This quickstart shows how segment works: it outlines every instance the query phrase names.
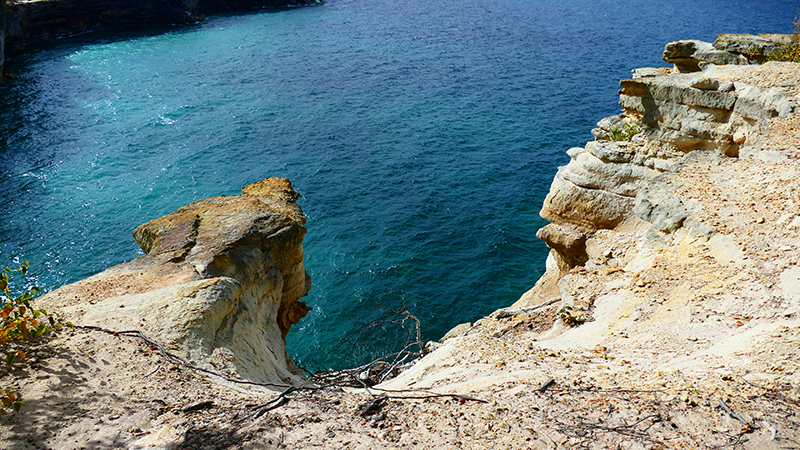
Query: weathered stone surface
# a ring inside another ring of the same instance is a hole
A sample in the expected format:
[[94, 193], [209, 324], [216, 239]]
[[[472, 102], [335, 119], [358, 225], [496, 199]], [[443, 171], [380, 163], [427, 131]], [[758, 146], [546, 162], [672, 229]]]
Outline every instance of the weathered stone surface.
[[783, 34], [763, 34], [758, 36], [749, 34], [719, 34], [717, 39], [712, 43], [696, 40], [683, 40], [672, 42], [666, 45], [662, 60], [674, 64], [674, 68], [681, 73], [697, 72], [711, 65], [731, 65], [760, 64], [764, 62], [768, 54], [776, 49], [781, 45], [791, 41], [793, 35]]
[[794, 37], [794, 34], [780, 33], [759, 33], [758, 36], [768, 39], [774, 42], [779, 45], [783, 45], [791, 43]]
[[[775, 117], [787, 117], [798, 108], [783, 92], [763, 88], [741, 81], [741, 73], [756, 66], [744, 66], [735, 58], [735, 65], [709, 66], [701, 73], [682, 73], [667, 69], [648, 69], [635, 72], [634, 78], [621, 81], [620, 104], [625, 109], [624, 113], [601, 120], [592, 132], [596, 140], [581, 148], [573, 148], [568, 151], [570, 162], [558, 170], [540, 213], [543, 218], [566, 229], [578, 230], [586, 238], [598, 230], [614, 228], [633, 216], [650, 223], [659, 231], [673, 231], [681, 226], [688, 214], [682, 205], [674, 205], [666, 198], [637, 197], [648, 184], [663, 172], [674, 169], [688, 152], [701, 150], [729, 156], [738, 156], [740, 148], [754, 145], [768, 132], [768, 121]], [[561, 273], [585, 259], [583, 253], [578, 258], [575, 250], [559, 240], [567, 235], [546, 227], [539, 234], [550, 247]], [[718, 56], [720, 51], [698, 41], [680, 41], [667, 46], [669, 58], [714, 54]], [[626, 136], [630, 141], [610, 141], [631, 126], [635, 134]]]
[[582, 229], [590, 230], [613, 227], [624, 219], [634, 204], [634, 198], [613, 193], [605, 190], [588, 188], [579, 186], [568, 180], [568, 166], [560, 168], [551, 186], [550, 191], [545, 200], [540, 214], [544, 219], [557, 224], [570, 224]]
[[648, 140], [674, 146], [683, 152], [695, 150], [717, 150], [722, 153], [735, 156], [742, 145], [754, 143], [741, 139], [746, 135], [755, 136], [765, 134], [767, 121], [774, 117], [786, 117], [797, 108], [783, 93], [762, 88], [736, 80], [741, 66], [715, 66], [707, 68], [701, 75], [691, 74], [673, 74], [638, 78], [621, 81], [620, 103], [626, 110], [625, 116], [639, 117], [644, 128], [643, 134]]
[[536, 237], [542, 240], [552, 249], [555, 250], [556, 263], [562, 271], [566, 271], [575, 266], [583, 264], [588, 258], [585, 245], [587, 235], [579, 230], [573, 227], [550, 224], [538, 230]]
[[656, 176], [659, 172], [639, 165], [629, 163], [631, 155], [613, 143], [606, 143], [587, 146], [593, 150], [600, 152], [600, 158], [588, 150], [577, 152], [563, 172], [564, 179], [579, 187], [592, 190], [602, 190], [614, 194], [626, 197], [634, 197], [637, 192], [639, 182]]
[[[599, 141], [590, 141], [586, 146], [586, 151], [604, 162], [621, 163], [629, 163], [633, 161], [636, 153], [637, 146], [629, 145], [623, 142]], [[598, 125], [602, 124], [602, 120]]]
[[304, 270], [302, 245], [305, 219], [295, 201], [298, 196], [287, 179], [269, 178], [243, 188], [243, 195], [199, 200], [168, 215], [139, 226], [133, 233], [146, 255], [114, 267], [92, 277], [58, 289], [41, 298], [41, 304], [60, 311], [73, 322], [115, 329], [140, 329], [151, 338], [164, 343], [180, 355], [199, 365], [251, 381], [274, 383], [290, 383], [300, 381], [302, 376], [289, 359], [285, 347], [285, 337], [290, 327], [306, 315], [309, 309], [300, 299], [310, 289], [310, 279]]
[[625, 125], [621, 114], [604, 118], [603, 118], [591, 132], [596, 140], [610, 140], [610, 131]]
[[[628, 142], [594, 141], [588, 143], [585, 148], [573, 148], [567, 152], [571, 159], [568, 165], [560, 168], [551, 186], [551, 190], [544, 202], [540, 215], [547, 220], [555, 224], [570, 226], [590, 233], [594, 230], [614, 227], [626, 218], [634, 204], [639, 187], [644, 182], [658, 175], [662, 171], [645, 165], [648, 153], [642, 150], [641, 145]], [[573, 263], [576, 259], [567, 254], [562, 254], [559, 260]], [[560, 254], [563, 246], [552, 247]]]
[[697, 79], [693, 76], [671, 75], [652, 78], [622, 80], [620, 83], [622, 87], [620, 94], [633, 97], [645, 98], [672, 103], [718, 109], [731, 109], [736, 101], [736, 97], [733, 93], [704, 90], [705, 89], [689, 89], [691, 83]]
[[727, 51], [717, 49], [710, 43], [697, 40], [681, 40], [667, 44], [662, 59], [666, 62], [674, 64], [675, 69], [682, 73], [700, 71], [704, 65], [711, 64], [721, 65], [740, 64], [749, 64], [748, 58], [743, 55]]
[[689, 215], [689, 211], [679, 199], [662, 191], [651, 191], [644, 189], [638, 198], [632, 212], [641, 219], [651, 223], [654, 228], [663, 232], [672, 232], [681, 227]]
[[763, 62], [767, 54], [775, 50], [781, 45], [791, 40], [791, 35], [771, 34], [764, 35], [738, 34], [719, 34], [717, 39], [712, 44], [715, 49], [745, 55], [755, 62]]
[[635, 79], [663, 75], [671, 73], [673, 69], [667, 68], [638, 68], [632, 70], [632, 78]]
[[690, 86], [694, 88], [705, 90], [717, 90], [723, 92], [728, 92], [734, 90], [734, 84], [729, 81], [721, 81], [713, 78], [705, 77], [694, 78], [690, 83]]
[[738, 97], [734, 111], [739, 114], [750, 119], [765, 121], [774, 117], [786, 117], [794, 112], [798, 106], [786, 99], [782, 93], [776, 91], [768, 90], [744, 83], [738, 82], [735, 85]]

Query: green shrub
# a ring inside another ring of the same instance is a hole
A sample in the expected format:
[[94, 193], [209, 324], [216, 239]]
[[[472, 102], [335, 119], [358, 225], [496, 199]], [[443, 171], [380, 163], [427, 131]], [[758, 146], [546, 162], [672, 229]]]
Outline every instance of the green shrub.
[[783, 45], [776, 50], [767, 55], [767, 61], [777, 61], [800, 62], [800, 15], [794, 19], [795, 30], [791, 42]]
[[633, 123], [624, 123], [626, 124], [621, 124], [613, 128], [609, 133], [609, 139], [613, 141], [630, 141], [633, 137], [641, 131], [637, 124]]
[[[45, 310], [32, 308], [30, 302], [42, 291], [37, 287], [33, 286], [14, 294], [10, 286], [11, 277], [17, 272], [21, 272], [23, 276], [27, 275], [29, 265], [26, 260], [15, 271], [5, 266], [0, 273], [0, 354], [4, 355], [5, 368], [6, 372], [13, 363], [26, 357], [26, 353], [14, 344], [18, 341], [26, 341], [40, 337], [52, 329], [60, 328], [54, 317], [48, 314]], [[8, 407], [17, 412], [24, 404], [15, 394], [0, 388], [0, 414], [7, 414]]]

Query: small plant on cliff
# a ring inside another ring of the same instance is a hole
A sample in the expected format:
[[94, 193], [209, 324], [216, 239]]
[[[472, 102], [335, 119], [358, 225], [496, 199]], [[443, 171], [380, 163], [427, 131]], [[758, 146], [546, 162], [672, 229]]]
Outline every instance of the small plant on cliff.
[[578, 322], [575, 317], [572, 313], [574, 309], [570, 306], [565, 306], [557, 312], [558, 317], [566, 324], [570, 326], [574, 326], [578, 324]]
[[627, 123], [623, 124], [620, 124], [615, 127], [609, 132], [609, 136], [610, 140], [615, 141], [629, 141], [637, 134], [641, 131], [639, 127], [634, 123]]
[[[29, 264], [25, 260], [15, 271], [5, 266], [0, 273], [0, 350], [4, 356], [4, 366], [0, 373], [7, 371], [14, 362], [26, 357], [26, 352], [18, 346], [19, 341], [28, 341], [42, 336], [51, 329], [60, 327], [55, 318], [42, 309], [33, 309], [29, 303], [42, 291], [37, 287], [33, 286], [14, 294], [10, 285], [11, 278], [16, 272], [20, 272], [23, 276], [27, 275]], [[18, 412], [23, 403], [15, 394], [0, 388], [0, 414], [6, 414], [9, 407]]]
[[772, 61], [800, 62], [800, 14], [798, 14], [793, 23], [795, 26], [795, 30], [791, 42], [783, 45], [776, 50], [767, 55], [767, 60]]

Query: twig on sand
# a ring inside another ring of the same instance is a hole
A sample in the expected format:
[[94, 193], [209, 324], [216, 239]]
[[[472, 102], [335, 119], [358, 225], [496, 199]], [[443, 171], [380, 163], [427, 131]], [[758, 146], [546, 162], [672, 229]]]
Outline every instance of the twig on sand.
[[738, 420], [742, 423], [746, 425], [750, 423], [742, 417], [742, 416], [735, 413], [725, 404], [723, 400], [720, 399], [719, 402], [720, 407], [732, 417]]
[[[459, 394], [439, 393], [422, 390], [389, 390], [376, 388], [370, 385], [376, 382], [382, 382], [398, 372], [403, 365], [408, 364], [410, 358], [419, 358], [425, 351], [421, 340], [419, 320], [405, 310], [390, 312], [396, 315], [402, 316], [402, 320], [413, 320], [417, 326], [416, 340], [408, 344], [400, 351], [353, 369], [322, 372], [315, 374], [299, 386], [277, 383], [264, 383], [232, 378], [218, 372], [197, 366], [167, 350], [163, 345], [147, 337], [139, 330], [118, 331], [95, 326], [74, 326], [80, 329], [103, 332], [111, 335], [138, 338], [152, 349], [157, 351], [170, 363], [207, 374], [232, 383], [285, 389], [270, 400], [261, 404], [248, 406], [256, 418], [289, 402], [291, 394], [328, 389], [340, 389], [344, 387], [360, 387], [375, 398], [372, 390], [381, 391], [386, 399], [407, 400], [420, 400], [436, 398], [454, 398], [463, 403], [469, 401], [488, 403], [484, 400]], [[371, 380], [371, 370], [377, 370], [376, 380]], [[410, 351], [413, 346], [420, 347], [420, 353]], [[361, 379], [366, 371], [367, 379]], [[211, 402], [204, 402], [200, 404], [205, 406]], [[368, 385], [367, 380], [372, 381]]]
[[181, 366], [217, 377], [232, 383], [269, 387], [290, 388], [291, 386], [287, 384], [273, 383], [262, 383], [232, 378], [217, 372], [194, 365], [167, 350], [159, 343], [154, 341], [147, 337], [140, 330], [133, 330], [117, 331], [95, 326], [76, 325], [75, 328], [93, 331], [100, 331], [115, 336], [121, 336], [138, 338], [145, 342], [151, 349], [158, 350], [161, 355], [170, 363]]

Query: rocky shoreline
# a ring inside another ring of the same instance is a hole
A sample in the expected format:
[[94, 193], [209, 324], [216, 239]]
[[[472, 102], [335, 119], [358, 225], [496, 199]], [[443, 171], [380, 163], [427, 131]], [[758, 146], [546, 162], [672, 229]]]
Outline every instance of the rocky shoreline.
[[[722, 55], [736, 64], [720, 65], [720, 49], [713, 55], [686, 52], [675, 62], [676, 48], [716, 48], [709, 43], [679, 41], [667, 45], [663, 60], [677, 63], [673, 69], [636, 69], [631, 79], [621, 81], [620, 100], [624, 113], [602, 120], [593, 132], [596, 140], [567, 152], [572, 160], [558, 171], [540, 214], [551, 223], [537, 233], [551, 248], [546, 274], [516, 304], [487, 318], [453, 329], [436, 352], [384, 386], [392, 391], [411, 387], [470, 395], [489, 392], [507, 405], [495, 415], [511, 426], [494, 434], [507, 449], [524, 440], [529, 448], [711, 448], [729, 445], [739, 448], [767, 449], [800, 443], [800, 369], [797, 345], [800, 341], [800, 199], [795, 192], [800, 173], [800, 64], [772, 62], [752, 66], [741, 54]], [[721, 35], [719, 41], [752, 50], [753, 36]], [[781, 398], [768, 407], [764, 398]], [[552, 388], [560, 393], [542, 394]]]
[[[601, 120], [594, 132], [595, 140], [568, 151], [571, 161], [557, 172], [540, 214], [552, 223], [536, 233], [551, 249], [546, 272], [535, 286], [507, 309], [450, 331], [432, 352], [390, 381], [364, 389], [343, 389], [341, 384], [309, 383], [285, 358], [284, 332], [304, 314], [306, 306], [297, 300], [309, 289], [302, 263], [303, 217], [287, 180], [269, 179], [244, 188], [242, 196], [203, 200], [136, 229], [136, 238], [148, 255], [42, 297], [42, 305], [79, 324], [140, 329], [188, 362], [238, 379], [294, 385], [277, 395], [243, 388], [164, 359], [156, 348], [133, 338], [82, 328], [64, 331], [35, 349], [38, 357], [8, 376], [29, 405], [22, 413], [0, 419], [1, 435], [16, 448], [209, 448], [332, 448], [490, 448], [494, 449], [611, 448], [738, 448], [758, 450], [796, 447], [800, 441], [800, 261], [800, 63], [761, 62], [756, 48], [767, 48], [784, 37], [723, 34], [718, 42], [680, 41], [668, 44], [663, 58], [675, 67], [638, 69], [620, 85], [622, 114]], [[269, 360], [269, 371], [258, 361]]]
[[204, 20], [202, 15], [233, 11], [245, 11], [258, 8], [282, 8], [315, 4], [321, 0], [145, 0], [133, 2], [126, 0], [17, 0], [12, 2], [4, 1], [4, 7], [0, 13], [0, 73], [2, 73], [4, 56], [18, 54], [24, 51], [25, 45], [41, 41], [46, 41], [91, 31], [124, 28], [142, 28], [163, 25], [192, 23]]

